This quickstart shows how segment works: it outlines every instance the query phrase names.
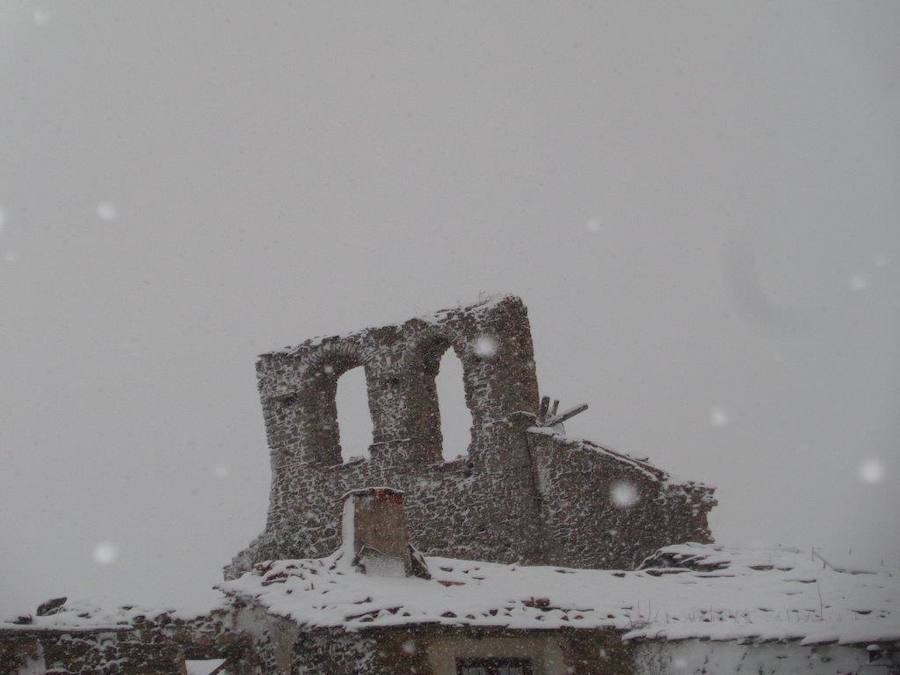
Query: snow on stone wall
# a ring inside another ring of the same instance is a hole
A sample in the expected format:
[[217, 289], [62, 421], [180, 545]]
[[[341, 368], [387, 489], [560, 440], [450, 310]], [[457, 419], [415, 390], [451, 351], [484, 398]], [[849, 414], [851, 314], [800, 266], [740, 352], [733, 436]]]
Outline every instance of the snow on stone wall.
[[863, 648], [838, 645], [799, 645], [795, 643], [740, 644], [732, 641], [704, 641], [692, 639], [672, 642], [646, 642], [638, 645], [634, 653], [635, 675], [706, 675], [712, 673], [746, 673], [754, 675], [796, 675], [805, 674], [828, 675], [893, 675], [900, 663], [877, 659], [870, 663], [869, 652]]
[[538, 481], [546, 563], [575, 567], [632, 569], [654, 550], [676, 542], [710, 542], [712, 538], [707, 523], [707, 514], [715, 504], [712, 489], [696, 484], [671, 482], [667, 474], [654, 467], [585, 441], [569, 440], [559, 436], [531, 432], [528, 436]]
[[[615, 566], [634, 565], [660, 545], [690, 540], [709, 541], [705, 515], [713, 503], [710, 489], [685, 485], [674, 490], [659, 470], [643, 471], [640, 500], [630, 509], [612, 512], [608, 494], [595, 491], [606, 475], [634, 471], [634, 462], [609, 453], [587, 451], [556, 439], [534, 439], [516, 413], [537, 414], [539, 395], [527, 309], [519, 298], [504, 296], [470, 306], [445, 310], [398, 325], [367, 329], [347, 335], [313, 339], [260, 357], [257, 369], [273, 474], [266, 530], [225, 569], [226, 578], [236, 577], [260, 560], [326, 556], [340, 546], [341, 496], [349, 490], [387, 484], [405, 492], [412, 543], [424, 553], [488, 561]], [[435, 378], [442, 355], [452, 348], [462, 362], [466, 400], [474, 421], [468, 458], [443, 462]], [[369, 459], [342, 463], [335, 399], [337, 380], [347, 369], [364, 366], [374, 433]], [[539, 488], [537, 472], [546, 477], [545, 489]], [[582, 477], [572, 473], [573, 461]], [[611, 542], [609, 529], [619, 532]]]

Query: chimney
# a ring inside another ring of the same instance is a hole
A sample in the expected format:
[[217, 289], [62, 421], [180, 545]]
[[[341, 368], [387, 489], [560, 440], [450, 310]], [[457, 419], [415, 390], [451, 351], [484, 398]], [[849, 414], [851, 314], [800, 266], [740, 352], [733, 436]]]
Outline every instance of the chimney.
[[344, 497], [342, 527], [342, 547], [344, 559], [349, 561], [361, 571], [368, 574], [383, 576], [415, 576], [430, 578], [423, 557], [410, 545], [402, 491], [385, 487], [373, 487], [349, 491]]

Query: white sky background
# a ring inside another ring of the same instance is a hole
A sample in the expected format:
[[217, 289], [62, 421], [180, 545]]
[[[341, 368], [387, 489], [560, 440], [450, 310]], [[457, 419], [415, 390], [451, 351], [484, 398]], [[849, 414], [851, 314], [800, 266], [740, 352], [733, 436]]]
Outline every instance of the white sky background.
[[[718, 486], [713, 532], [722, 543], [782, 542], [900, 563], [899, 511], [900, 165], [900, 3], [694, 3], [677, 11], [672, 4], [433, 3], [69, 2], [3, 2], [0, 13], [0, 462], [0, 614], [28, 611], [51, 595], [153, 603], [193, 602], [220, 578], [220, 567], [263, 529], [270, 475], [253, 365], [256, 353], [310, 337], [395, 321], [499, 290], [519, 293], [529, 306], [542, 393], [592, 407], [568, 425], [570, 432], [645, 456], [674, 473]], [[361, 398], [341, 382], [341, 413], [349, 454], [361, 453], [370, 427]], [[444, 423], [466, 434], [467, 414], [457, 406]]]

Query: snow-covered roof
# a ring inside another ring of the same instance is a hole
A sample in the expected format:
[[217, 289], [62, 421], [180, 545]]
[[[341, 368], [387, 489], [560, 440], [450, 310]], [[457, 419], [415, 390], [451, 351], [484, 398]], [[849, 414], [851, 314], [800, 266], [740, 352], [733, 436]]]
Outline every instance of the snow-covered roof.
[[[322, 559], [284, 560], [259, 564], [240, 578], [217, 586], [228, 596], [254, 601], [271, 613], [310, 628], [339, 626], [349, 630], [423, 623], [532, 629], [575, 628], [609, 628], [622, 631], [626, 639], [800, 640], [805, 644], [829, 643], [854, 644], [900, 641], [900, 570], [885, 568], [866, 570], [833, 569], [809, 554], [790, 548], [737, 549], [711, 545], [689, 544], [665, 547], [636, 571], [574, 569], [549, 566], [517, 566], [426, 556], [431, 578], [373, 576], [359, 573], [337, 553]], [[213, 608], [153, 608], [134, 606], [103, 608], [82, 602], [68, 602], [51, 615], [33, 617], [27, 625], [0, 621], [0, 630], [129, 630], [141, 616], [151, 621], [190, 621], [212, 610], [227, 611], [227, 600]]]
[[155, 607], [136, 605], [127, 605], [114, 607], [102, 606], [86, 600], [68, 601], [50, 614], [44, 615], [27, 616], [27, 621], [5, 618], [0, 618], [0, 631], [83, 631], [130, 630], [142, 619], [155, 623], [165, 624], [171, 622], [189, 622], [203, 617], [213, 611], [227, 611], [222, 602], [212, 603], [190, 607]]
[[623, 631], [626, 639], [682, 639], [687, 638], [779, 640], [800, 640], [807, 644], [830, 642], [849, 644], [900, 640], [900, 570], [881, 570], [863, 573], [833, 570], [795, 549], [733, 549], [707, 545], [688, 544], [663, 548], [641, 571], [571, 569], [548, 566], [515, 566], [433, 557], [426, 558], [433, 579], [381, 577], [357, 573], [338, 553], [323, 559], [285, 560], [260, 564], [240, 578], [217, 586], [226, 594], [255, 602], [273, 614], [288, 618], [308, 628], [339, 626], [349, 630], [420, 623], [541, 629], [560, 628], [610, 628]]

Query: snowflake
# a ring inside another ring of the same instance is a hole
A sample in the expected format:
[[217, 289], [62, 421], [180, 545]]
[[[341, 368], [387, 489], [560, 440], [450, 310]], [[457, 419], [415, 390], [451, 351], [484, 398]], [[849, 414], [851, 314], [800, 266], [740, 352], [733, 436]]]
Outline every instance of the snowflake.
[[95, 563], [102, 566], [106, 566], [113, 563], [117, 560], [119, 553], [118, 545], [108, 541], [104, 541], [97, 544], [94, 548], [92, 556]]
[[474, 351], [476, 355], [482, 358], [492, 358], [496, 354], [498, 347], [497, 341], [494, 337], [485, 335], [478, 338], [475, 343], [474, 347]]
[[863, 274], [857, 274], [852, 277], [849, 281], [849, 285], [851, 289], [855, 291], [859, 291], [863, 290], [867, 288], [869, 284], [868, 276]]
[[639, 501], [639, 495], [635, 486], [628, 482], [620, 481], [614, 484], [610, 491], [610, 496], [614, 505], [619, 508], [629, 508]]
[[885, 469], [882, 463], [876, 459], [869, 459], [862, 462], [859, 468], [859, 476], [862, 481], [872, 484], [881, 482], [885, 476]]
[[730, 416], [722, 407], [714, 407], [710, 410], [709, 417], [709, 422], [712, 426], [721, 427], [727, 426], [730, 421]]
[[34, 23], [38, 26], [42, 26], [46, 25], [49, 21], [50, 15], [49, 11], [45, 9], [40, 7], [36, 7], [33, 12], [33, 17]]
[[111, 222], [117, 219], [118, 213], [115, 205], [110, 202], [100, 202], [97, 206], [97, 214], [100, 219], [107, 222]]

